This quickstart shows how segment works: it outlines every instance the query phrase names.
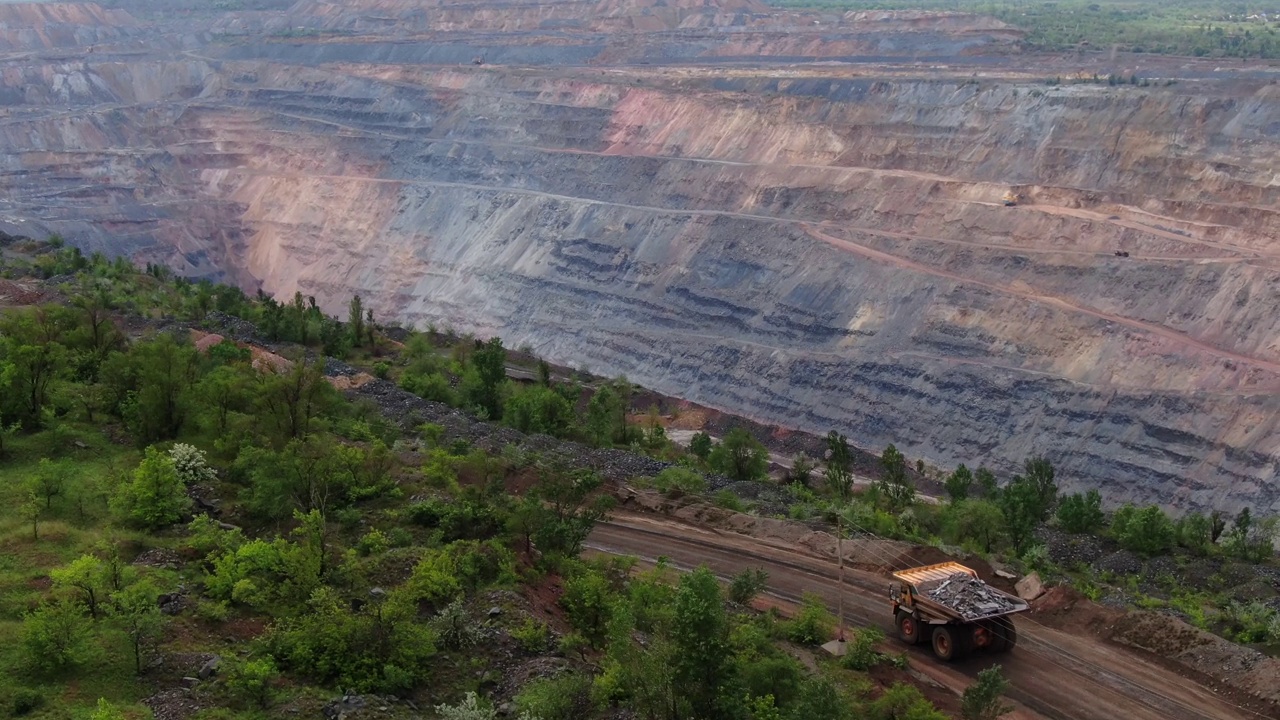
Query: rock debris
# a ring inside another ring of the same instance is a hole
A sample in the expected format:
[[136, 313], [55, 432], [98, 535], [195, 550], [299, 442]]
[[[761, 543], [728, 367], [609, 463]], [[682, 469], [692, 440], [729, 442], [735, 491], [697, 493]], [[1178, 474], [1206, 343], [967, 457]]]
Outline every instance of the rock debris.
[[968, 621], [1009, 612], [1015, 609], [1015, 604], [1002, 593], [966, 573], [956, 573], [945, 579], [938, 581], [931, 587], [927, 584], [919, 589], [925, 596], [955, 611]]

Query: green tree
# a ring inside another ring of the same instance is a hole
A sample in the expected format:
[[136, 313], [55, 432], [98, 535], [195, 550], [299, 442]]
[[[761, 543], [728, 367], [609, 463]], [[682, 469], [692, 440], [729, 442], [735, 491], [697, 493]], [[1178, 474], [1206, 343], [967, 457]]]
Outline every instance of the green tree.
[[1052, 464], [1042, 456], [1036, 456], [1027, 460], [1024, 467], [1025, 477], [1036, 490], [1038, 512], [1037, 519], [1041, 522], [1047, 521], [1057, 500], [1058, 490], [1055, 480], [1055, 471]]
[[1175, 531], [1173, 523], [1159, 507], [1155, 505], [1139, 508], [1127, 505], [1116, 511], [1112, 519], [1111, 532], [1119, 544], [1126, 549], [1150, 555], [1157, 554], [1167, 550], [1172, 546], [1175, 538]]
[[732, 716], [732, 703], [737, 699], [735, 670], [729, 639], [729, 622], [718, 581], [706, 567], [701, 568], [681, 578], [676, 595], [672, 638], [676, 651], [672, 670], [678, 694], [689, 702], [692, 718], [719, 718]]
[[729, 599], [737, 604], [744, 605], [748, 604], [765, 589], [768, 578], [767, 572], [762, 569], [748, 569], [734, 576], [731, 582], [729, 593]]
[[882, 473], [881, 478], [877, 483], [877, 487], [881, 494], [887, 501], [891, 512], [900, 512], [915, 503], [915, 490], [914, 485], [907, 474], [906, 461], [904, 455], [891, 443], [886, 448], [882, 455], [881, 462]]
[[31, 478], [30, 485], [44, 500], [44, 505], [46, 509], [50, 508], [53, 498], [64, 495], [70, 474], [70, 468], [65, 461], [55, 461], [46, 457], [40, 460], [35, 473]]
[[1101, 507], [1101, 496], [1095, 488], [1083, 494], [1077, 493], [1069, 495], [1063, 497], [1056, 513], [1059, 525], [1066, 532], [1079, 534], [1094, 532], [1104, 524], [1105, 517]]
[[1274, 517], [1261, 520], [1253, 518], [1249, 508], [1245, 506], [1238, 514], [1227, 536], [1226, 546], [1229, 551], [1244, 560], [1252, 562], [1260, 562], [1274, 555], [1274, 542], [1277, 532], [1277, 521]]
[[582, 546], [595, 524], [606, 514], [613, 501], [607, 496], [591, 497], [604, 481], [600, 476], [590, 471], [578, 470], [569, 471], [554, 464], [538, 468], [538, 485], [530, 491], [530, 496], [541, 504], [542, 510], [536, 518], [532, 538], [540, 551], [570, 557], [580, 554]]
[[310, 432], [315, 418], [329, 409], [337, 401], [336, 392], [324, 376], [320, 360], [310, 363], [297, 361], [288, 369], [260, 373], [256, 391], [258, 402], [259, 416], [274, 426], [277, 441], [282, 444], [294, 439], [304, 439]]
[[360, 296], [356, 293], [353, 297], [350, 303], [348, 324], [351, 331], [352, 345], [359, 348], [363, 343], [364, 323], [364, 310]]
[[228, 427], [228, 422], [233, 412], [241, 412], [247, 409], [250, 403], [251, 378], [242, 367], [231, 365], [219, 365], [204, 375], [194, 387], [195, 406], [201, 409], [205, 426], [219, 434], [225, 433]]
[[463, 389], [468, 403], [483, 410], [487, 419], [497, 421], [503, 417], [502, 387], [506, 380], [506, 351], [500, 338], [495, 337], [477, 347], [471, 357], [471, 366], [464, 377]]
[[64, 602], [44, 605], [24, 616], [20, 634], [20, 640], [24, 657], [33, 670], [42, 673], [51, 673], [86, 662], [90, 652], [92, 636], [89, 621], [75, 604]]
[[765, 478], [768, 463], [768, 453], [762, 444], [742, 428], [733, 428], [723, 440], [712, 449], [708, 461], [713, 470], [737, 481], [751, 481]]
[[50, 575], [54, 587], [70, 589], [76, 592], [84, 602], [92, 619], [97, 620], [99, 611], [99, 605], [106, 593], [103, 562], [92, 554], [84, 554], [66, 566], [52, 569]]
[[280, 675], [273, 657], [269, 656], [234, 661], [227, 670], [225, 682], [231, 693], [242, 701], [254, 707], [265, 708], [270, 707], [274, 694], [273, 685]]
[[625, 403], [622, 396], [611, 383], [600, 388], [592, 395], [588, 405], [584, 426], [587, 437], [595, 445], [605, 447], [626, 441]]
[[26, 522], [30, 522], [32, 529], [32, 540], [39, 540], [39, 524], [43, 510], [44, 509], [37, 492], [33, 488], [29, 488], [22, 499], [18, 509], [20, 517]]
[[174, 466], [173, 459], [153, 446], [145, 450], [144, 457], [130, 480], [119, 487], [112, 499], [113, 510], [125, 521], [141, 527], [155, 529], [166, 526], [178, 521], [192, 504]]
[[945, 482], [945, 488], [952, 502], [956, 502], [961, 501], [967, 498], [974, 481], [973, 475], [964, 464], [960, 464], [948, 477]]
[[807, 488], [812, 480], [813, 471], [817, 468], [815, 463], [805, 452], [800, 452], [792, 459], [792, 465], [787, 474], [787, 479], [791, 482]]
[[846, 437], [833, 430], [826, 436], [827, 452], [827, 463], [824, 473], [825, 482], [828, 490], [836, 500], [838, 582], [841, 589], [838, 602], [838, 614], [840, 638], [843, 639], [845, 621], [843, 600], [844, 596], [844, 577], [843, 524], [852, 489], [853, 477], [851, 468], [852, 456]]
[[1016, 476], [999, 494], [997, 502], [1005, 520], [1005, 529], [1016, 553], [1020, 555], [1027, 550], [1034, 536], [1034, 531], [1040, 522], [1041, 501], [1039, 491], [1033, 483], [1020, 476]]
[[113, 622], [129, 641], [135, 663], [135, 673], [141, 675], [146, 662], [154, 652], [156, 644], [162, 636], [166, 625], [166, 618], [160, 611], [158, 603], [159, 590], [148, 581], [144, 580], [133, 584], [114, 594], [113, 600], [116, 610], [113, 616]]
[[608, 580], [600, 572], [588, 570], [569, 578], [565, 583], [564, 592], [560, 600], [572, 625], [597, 647], [604, 640], [614, 603]]
[[971, 541], [987, 553], [993, 552], [999, 544], [1005, 533], [1006, 520], [1000, 506], [988, 500], [968, 499], [952, 503], [949, 514], [953, 536], [957, 542]]
[[961, 704], [961, 714], [964, 720], [994, 720], [1012, 711], [1013, 707], [1004, 703], [1002, 697], [1008, 686], [1008, 681], [1003, 678], [999, 664], [978, 672], [976, 681], [967, 687], [963, 694]]
[[708, 459], [713, 447], [713, 442], [709, 434], [703, 431], [699, 431], [693, 435], [690, 441], [690, 450], [695, 456], [704, 461]]
[[999, 491], [998, 485], [994, 473], [987, 468], [980, 466], [975, 472], [975, 486], [979, 489], [982, 496], [989, 500], [994, 500]]
[[1176, 524], [1177, 544], [1197, 555], [1207, 555], [1213, 544], [1211, 537], [1212, 527], [1212, 519], [1199, 512], [1192, 512], [1182, 517]]
[[137, 389], [126, 413], [126, 419], [137, 440], [144, 444], [176, 437], [185, 421], [188, 404], [187, 394], [198, 374], [198, 353], [191, 345], [178, 342], [171, 334], [161, 334], [154, 341], [137, 343], [128, 354], [137, 368]]
[[75, 319], [65, 307], [49, 306], [11, 311], [0, 316], [0, 356], [9, 366], [11, 392], [3, 397], [11, 414], [20, 419], [25, 427], [37, 428], [43, 420], [45, 406], [50, 402], [52, 385], [67, 373], [68, 348], [64, 344], [68, 332], [75, 327]]
[[574, 425], [575, 415], [573, 406], [564, 396], [546, 385], [533, 385], [516, 392], [506, 403], [504, 410], [504, 422], [525, 433], [539, 433], [563, 438], [569, 435]]

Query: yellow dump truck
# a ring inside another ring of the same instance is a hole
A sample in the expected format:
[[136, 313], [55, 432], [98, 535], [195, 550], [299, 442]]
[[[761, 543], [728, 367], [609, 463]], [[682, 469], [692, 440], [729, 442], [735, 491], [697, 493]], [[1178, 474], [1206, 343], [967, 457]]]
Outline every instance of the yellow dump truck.
[[1017, 633], [1010, 616], [1030, 608], [1024, 600], [987, 585], [973, 570], [954, 561], [913, 568], [893, 573], [896, 582], [889, 588], [899, 639], [909, 644], [929, 643], [937, 657], [945, 661], [957, 660], [975, 652], [999, 653], [1009, 651], [1017, 642]]
[[1005, 206], [1016, 206], [1021, 199], [1021, 195], [1011, 190], [1004, 194], [1002, 201]]

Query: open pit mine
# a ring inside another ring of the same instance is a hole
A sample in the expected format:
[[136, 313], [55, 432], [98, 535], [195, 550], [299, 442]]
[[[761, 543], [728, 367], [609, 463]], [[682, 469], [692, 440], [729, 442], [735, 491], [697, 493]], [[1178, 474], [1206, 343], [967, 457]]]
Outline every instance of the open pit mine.
[[[210, 11], [211, 3], [119, 0], [114, 4], [0, 4], [0, 230], [36, 236], [57, 231], [87, 251], [121, 254], [279, 295], [310, 294], [337, 316], [357, 292], [381, 319], [501, 335], [508, 344], [770, 423], [823, 433], [834, 427], [873, 451], [890, 442], [940, 468], [963, 462], [1012, 471], [1035, 452], [1053, 460], [1066, 491], [1098, 486], [1109, 502], [1156, 503], [1171, 509], [1280, 511], [1280, 87], [1275, 66], [1094, 52], [1049, 56], [1029, 52], [1020, 31], [988, 18], [948, 12], [783, 12], [749, 0], [489, 0], [250, 1], [237, 11]], [[1109, 74], [1138, 79], [1112, 86]]]

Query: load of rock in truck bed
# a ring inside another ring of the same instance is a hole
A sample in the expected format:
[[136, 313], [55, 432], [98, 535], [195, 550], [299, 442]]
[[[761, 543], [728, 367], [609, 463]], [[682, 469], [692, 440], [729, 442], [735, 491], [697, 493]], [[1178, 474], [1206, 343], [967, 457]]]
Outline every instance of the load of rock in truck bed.
[[916, 590], [931, 600], [953, 610], [966, 620], [972, 620], [1012, 612], [1017, 608], [1014, 602], [1006, 595], [991, 587], [981, 580], [966, 573], [955, 573], [946, 578], [921, 584]]

